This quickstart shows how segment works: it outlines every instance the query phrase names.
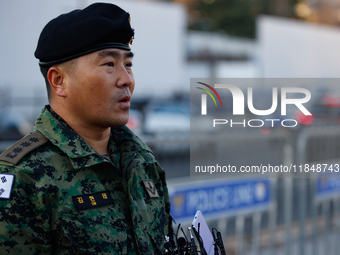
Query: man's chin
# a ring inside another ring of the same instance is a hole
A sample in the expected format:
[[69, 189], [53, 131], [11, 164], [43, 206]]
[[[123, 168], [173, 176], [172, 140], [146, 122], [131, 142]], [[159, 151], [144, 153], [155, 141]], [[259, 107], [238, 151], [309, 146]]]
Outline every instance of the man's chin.
[[115, 128], [117, 128], [125, 126], [128, 122], [128, 120], [124, 121], [122, 121], [111, 123], [110, 127]]

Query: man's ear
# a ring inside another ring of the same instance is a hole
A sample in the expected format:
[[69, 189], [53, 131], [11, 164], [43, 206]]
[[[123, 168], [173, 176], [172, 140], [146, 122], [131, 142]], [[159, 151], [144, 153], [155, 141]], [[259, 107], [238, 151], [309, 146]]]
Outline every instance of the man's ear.
[[59, 67], [55, 66], [54, 66], [50, 68], [47, 74], [47, 77], [51, 87], [55, 94], [60, 97], [67, 97], [67, 93], [65, 83], [65, 71]]

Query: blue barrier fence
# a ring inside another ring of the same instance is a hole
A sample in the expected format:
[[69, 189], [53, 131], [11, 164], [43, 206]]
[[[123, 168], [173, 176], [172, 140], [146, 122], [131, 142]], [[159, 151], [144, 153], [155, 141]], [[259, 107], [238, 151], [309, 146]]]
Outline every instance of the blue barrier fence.
[[219, 216], [222, 217], [237, 213], [237, 214], [249, 211], [268, 209], [271, 201], [271, 187], [269, 179], [241, 179], [233, 180], [227, 179], [222, 181], [218, 180], [200, 181], [182, 184], [176, 184], [173, 180], [169, 186], [170, 199], [172, 206], [171, 213], [175, 220], [181, 222], [189, 220], [193, 218], [197, 210], [201, 210], [204, 216], [208, 218]]

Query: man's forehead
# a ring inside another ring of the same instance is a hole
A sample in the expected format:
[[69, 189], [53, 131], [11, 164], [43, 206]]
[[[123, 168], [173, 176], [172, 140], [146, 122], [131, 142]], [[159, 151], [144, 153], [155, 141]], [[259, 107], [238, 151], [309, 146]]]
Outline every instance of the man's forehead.
[[110, 49], [106, 49], [95, 52], [97, 58], [104, 58], [110, 56], [116, 58], [124, 58], [124, 59], [128, 58], [132, 58], [134, 54], [130, 51], [123, 50], [119, 49], [109, 48]]

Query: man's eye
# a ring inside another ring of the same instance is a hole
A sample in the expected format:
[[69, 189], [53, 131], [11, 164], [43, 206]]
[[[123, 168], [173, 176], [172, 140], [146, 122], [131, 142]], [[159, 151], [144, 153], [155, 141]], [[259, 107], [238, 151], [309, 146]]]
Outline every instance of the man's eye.
[[134, 65], [131, 63], [127, 63], [126, 66], [128, 67], [132, 67]]
[[112, 67], [114, 66], [114, 63], [113, 62], [109, 62], [104, 65]]

